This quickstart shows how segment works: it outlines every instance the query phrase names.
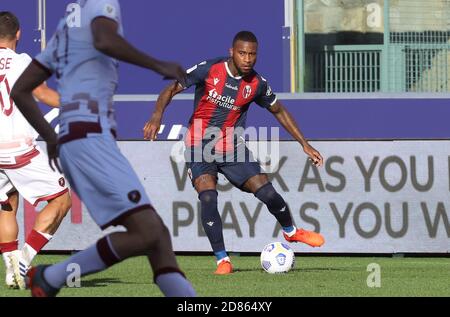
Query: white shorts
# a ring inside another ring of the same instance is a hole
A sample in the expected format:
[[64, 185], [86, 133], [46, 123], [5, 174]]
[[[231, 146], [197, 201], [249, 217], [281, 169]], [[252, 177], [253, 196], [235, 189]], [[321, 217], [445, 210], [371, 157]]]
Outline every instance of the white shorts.
[[[0, 203], [7, 203], [9, 194], [17, 190], [27, 201], [35, 206], [42, 201], [48, 201], [68, 192], [67, 182], [64, 176], [57, 171], [53, 171], [50, 167], [48, 161], [48, 156], [38, 147], [36, 147], [30, 160], [26, 161], [24, 166], [13, 168], [0, 165]], [[38, 153], [35, 152], [37, 149]]]

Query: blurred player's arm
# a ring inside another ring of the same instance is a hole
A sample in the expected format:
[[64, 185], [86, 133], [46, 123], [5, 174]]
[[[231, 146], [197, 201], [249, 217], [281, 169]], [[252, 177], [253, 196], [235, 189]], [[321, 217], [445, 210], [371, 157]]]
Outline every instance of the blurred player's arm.
[[45, 84], [47, 83], [44, 83], [39, 86], [33, 91], [33, 95], [38, 101], [43, 103], [51, 107], [59, 107], [60, 105], [60, 98], [58, 93], [54, 90], [50, 88]]
[[14, 101], [17, 107], [22, 113], [27, 120], [46, 142], [56, 143], [57, 139], [56, 133], [50, 125], [45, 119], [40, 110], [33, 96], [33, 91], [48, 79], [50, 75], [49, 73], [35, 63], [31, 63], [24, 71], [15, 84], [11, 92], [11, 97]]
[[45, 69], [37, 63], [32, 62], [25, 70], [16, 82], [10, 94], [16, 105], [26, 119], [47, 143], [47, 148], [49, 159], [49, 163], [53, 170], [52, 162], [54, 162], [58, 170], [61, 170], [56, 159], [58, 155], [57, 152], [57, 136], [54, 130], [51, 126], [45, 119], [38, 106], [33, 96], [33, 91], [48, 79], [52, 75], [49, 71]]
[[304, 136], [295, 120], [285, 107], [277, 100], [269, 109], [269, 110], [286, 130], [301, 144], [305, 153], [309, 156], [313, 163], [317, 166], [322, 166], [323, 162], [323, 159], [320, 153], [310, 145]]
[[144, 139], [152, 140], [152, 141], [156, 139], [160, 128], [161, 122], [164, 112], [166, 108], [170, 103], [173, 97], [185, 89], [177, 82], [173, 82], [164, 89], [160, 94], [156, 102], [155, 109], [152, 115], [150, 120], [146, 123], [143, 129], [144, 133]]
[[182, 67], [175, 63], [167, 62], [158, 60], [138, 50], [122, 37], [118, 32], [118, 23], [111, 19], [104, 17], [96, 17], [91, 24], [91, 29], [93, 36], [95, 49], [109, 56], [119, 60], [145, 68], [152, 70], [163, 76], [167, 79], [175, 79], [181, 83], [185, 82], [186, 73]]

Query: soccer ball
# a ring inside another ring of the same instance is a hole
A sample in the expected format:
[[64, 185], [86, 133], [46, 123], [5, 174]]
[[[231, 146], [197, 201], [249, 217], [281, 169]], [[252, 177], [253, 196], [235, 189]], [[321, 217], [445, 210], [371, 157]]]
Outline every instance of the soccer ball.
[[267, 272], [272, 274], [275, 273], [285, 273], [294, 267], [295, 261], [295, 256], [293, 251], [287, 244], [279, 242], [272, 242], [264, 247], [260, 259], [262, 268]]

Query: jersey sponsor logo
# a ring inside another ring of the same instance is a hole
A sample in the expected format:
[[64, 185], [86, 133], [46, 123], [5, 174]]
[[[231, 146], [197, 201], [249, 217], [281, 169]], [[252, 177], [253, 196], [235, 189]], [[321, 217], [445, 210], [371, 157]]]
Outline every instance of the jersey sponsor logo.
[[252, 89], [250, 85], [246, 85], [244, 88], [242, 93], [244, 98], [247, 99], [249, 98], [252, 92]]
[[236, 86], [231, 85], [227, 83], [226, 82], [225, 86], [230, 89], [237, 91], [238, 91], [238, 87]]
[[236, 111], [238, 111], [240, 108], [234, 105], [235, 101], [231, 96], [227, 96], [218, 94], [215, 88], [208, 92], [208, 96], [206, 100], [211, 102], [221, 107], [222, 107]]

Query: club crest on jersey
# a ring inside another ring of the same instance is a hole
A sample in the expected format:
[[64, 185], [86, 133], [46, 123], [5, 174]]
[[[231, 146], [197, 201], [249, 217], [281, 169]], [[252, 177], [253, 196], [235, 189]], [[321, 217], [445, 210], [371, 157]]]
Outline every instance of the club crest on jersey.
[[132, 202], [136, 204], [141, 200], [141, 195], [139, 191], [137, 190], [135, 190], [128, 193], [128, 199]]
[[252, 89], [250, 85], [246, 85], [243, 90], [243, 97], [246, 99], [248, 99], [250, 96], [252, 92]]
[[103, 12], [103, 14], [107, 17], [114, 19], [118, 18], [117, 17], [116, 12], [116, 8], [110, 4], [106, 4], [104, 7]]

